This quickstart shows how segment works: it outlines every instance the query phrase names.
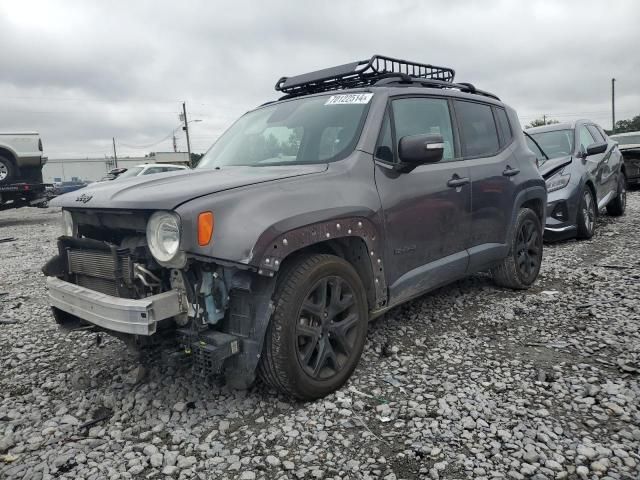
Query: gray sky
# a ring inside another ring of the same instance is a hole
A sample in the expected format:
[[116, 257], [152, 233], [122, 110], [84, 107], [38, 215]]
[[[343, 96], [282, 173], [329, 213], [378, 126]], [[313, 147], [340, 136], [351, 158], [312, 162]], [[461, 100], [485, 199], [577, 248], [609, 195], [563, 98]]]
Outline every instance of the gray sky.
[[[455, 68], [457, 81], [466, 81], [493, 92], [517, 110], [523, 125], [543, 114], [561, 120], [589, 117], [607, 128], [611, 128], [610, 79], [616, 77], [616, 118], [623, 119], [640, 114], [640, 2], [633, 0], [584, 1], [456, 0], [409, 1], [231, 1], [111, 1], [107, 2], [0, 0], [0, 131], [37, 130], [42, 134], [46, 154], [51, 158], [111, 155], [111, 137], [116, 136], [119, 156], [171, 150], [170, 134], [178, 125], [182, 99], [186, 101], [190, 118], [203, 120], [192, 125], [193, 151], [202, 152], [242, 113], [266, 101], [278, 98], [273, 86], [282, 75], [292, 75], [365, 58], [377, 53]], [[178, 147], [186, 151], [183, 132], [178, 130]]]

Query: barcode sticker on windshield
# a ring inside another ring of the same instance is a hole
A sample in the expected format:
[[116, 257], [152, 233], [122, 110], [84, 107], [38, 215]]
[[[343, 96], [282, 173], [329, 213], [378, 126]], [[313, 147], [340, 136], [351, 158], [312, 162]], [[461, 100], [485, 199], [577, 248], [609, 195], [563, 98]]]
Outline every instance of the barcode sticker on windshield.
[[334, 95], [329, 98], [325, 103], [325, 105], [334, 105], [357, 104], [368, 104], [374, 93], [358, 93], [356, 94], [350, 94]]

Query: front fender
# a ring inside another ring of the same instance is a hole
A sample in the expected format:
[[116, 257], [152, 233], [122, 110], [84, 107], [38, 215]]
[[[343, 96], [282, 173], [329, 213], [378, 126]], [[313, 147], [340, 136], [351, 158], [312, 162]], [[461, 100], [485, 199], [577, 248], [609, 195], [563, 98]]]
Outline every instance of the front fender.
[[[344, 222], [358, 219], [367, 224], [368, 236], [380, 241], [381, 207], [373, 175], [373, 161], [370, 154], [357, 151], [346, 159], [333, 163], [322, 173], [292, 178], [220, 192], [195, 199], [179, 206], [176, 210], [182, 220], [182, 248], [189, 255], [236, 263], [259, 269], [264, 265], [266, 253], [286, 233], [296, 231], [296, 244], [310, 243], [313, 229], [317, 230], [317, 241], [321, 240], [320, 236], [333, 235], [328, 227], [315, 225]], [[214, 215], [214, 228], [213, 237], [209, 245], [199, 246], [197, 239], [197, 219], [199, 212], [212, 211]]]

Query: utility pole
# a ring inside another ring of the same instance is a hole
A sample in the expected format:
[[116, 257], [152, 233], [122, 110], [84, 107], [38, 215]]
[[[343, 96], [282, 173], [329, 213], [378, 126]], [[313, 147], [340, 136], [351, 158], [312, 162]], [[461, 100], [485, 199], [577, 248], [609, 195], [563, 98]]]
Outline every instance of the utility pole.
[[612, 77], [611, 82], [612, 106], [612, 133], [615, 134], [616, 125], [615, 120], [615, 83], [616, 79]]
[[543, 119], [544, 125], [548, 124], [546, 122], [546, 114], [543, 114]]
[[183, 103], [183, 119], [184, 123], [183, 130], [185, 131], [186, 135], [187, 146], [188, 154], [188, 162], [190, 167], [192, 167], [191, 152], [190, 140], [188, 126], [188, 122], [186, 110], [186, 105], [184, 101]]
[[116, 145], [115, 141], [115, 137], [112, 137], [113, 145], [114, 163], [114, 168], [118, 168], [117, 160]]
[[174, 130], [173, 137], [173, 150], [175, 154], [177, 151], [177, 146], [175, 132]]

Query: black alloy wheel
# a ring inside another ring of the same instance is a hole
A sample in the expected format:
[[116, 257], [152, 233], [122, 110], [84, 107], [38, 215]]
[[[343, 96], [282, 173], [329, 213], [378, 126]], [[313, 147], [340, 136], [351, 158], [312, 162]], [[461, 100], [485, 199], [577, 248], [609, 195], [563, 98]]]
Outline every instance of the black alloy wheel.
[[533, 281], [537, 275], [541, 264], [542, 242], [542, 236], [539, 234], [538, 227], [532, 219], [526, 219], [520, 226], [517, 237], [517, 242], [516, 246], [517, 254], [517, 267], [522, 278], [525, 283], [529, 283]]
[[354, 352], [358, 334], [359, 314], [351, 287], [343, 278], [335, 276], [321, 278], [310, 290], [300, 309], [296, 326], [296, 350], [301, 367], [312, 378], [318, 380], [326, 380], [333, 377], [343, 369]]
[[540, 216], [530, 208], [521, 208], [518, 212], [514, 226], [509, 239], [509, 253], [503, 260], [491, 269], [492, 276], [496, 284], [503, 287], [514, 289], [527, 289], [534, 283], [540, 271], [543, 255], [543, 229]]
[[584, 225], [587, 231], [592, 235], [594, 231], [595, 222], [596, 216], [596, 212], [595, 203], [593, 199], [593, 196], [590, 191], [585, 191], [583, 195], [582, 213]]
[[369, 318], [369, 306], [363, 282], [354, 267], [344, 259], [334, 255], [324, 254], [308, 254], [289, 260], [279, 273], [274, 299], [275, 308], [265, 336], [263, 350], [258, 367], [258, 373], [263, 381], [283, 393], [302, 400], [310, 400], [320, 398], [338, 389], [346, 382], [357, 366], [364, 347]]

